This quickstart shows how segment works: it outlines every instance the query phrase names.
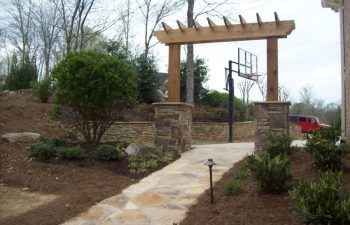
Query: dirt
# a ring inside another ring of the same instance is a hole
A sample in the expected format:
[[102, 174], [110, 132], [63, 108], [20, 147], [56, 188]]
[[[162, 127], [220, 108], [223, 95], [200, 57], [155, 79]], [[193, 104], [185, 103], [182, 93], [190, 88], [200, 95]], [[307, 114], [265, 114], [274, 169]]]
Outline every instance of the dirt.
[[[126, 160], [107, 162], [101, 162], [91, 158], [84, 161], [59, 161], [55, 160], [47, 163], [38, 161], [30, 157], [29, 148], [33, 143], [25, 143], [11, 144], [1, 139], [0, 147], [0, 224], [13, 225], [45, 225], [53, 225], [62, 223], [80, 213], [101, 200], [117, 194], [128, 186], [138, 181], [142, 177], [134, 177], [128, 172]], [[11, 94], [0, 92], [0, 135], [12, 132], [36, 132], [47, 138], [65, 138], [67, 129], [49, 115], [49, 112], [54, 108], [53, 104], [39, 102], [28, 89]]]
[[[240, 169], [244, 167], [244, 163], [241, 161], [228, 171], [221, 180], [216, 183], [214, 189], [214, 204], [210, 205], [210, 195], [209, 190], [199, 198], [198, 203], [189, 209], [185, 219], [179, 224], [184, 225], [231, 225], [235, 224], [244, 225], [296, 225], [303, 224], [301, 218], [294, 212], [295, 204], [288, 195], [287, 191], [277, 195], [267, 194], [263, 195], [258, 193], [257, 186], [252, 177], [248, 177], [242, 184], [243, 192], [235, 196], [226, 196], [223, 191], [224, 187], [235, 175]], [[293, 179], [288, 185], [288, 189], [302, 181], [309, 182], [318, 178], [319, 174], [318, 169], [316, 168], [310, 155], [302, 151], [292, 154], [292, 169]], [[345, 163], [344, 176], [342, 180], [342, 186], [344, 190], [350, 190], [350, 157], [346, 157]]]

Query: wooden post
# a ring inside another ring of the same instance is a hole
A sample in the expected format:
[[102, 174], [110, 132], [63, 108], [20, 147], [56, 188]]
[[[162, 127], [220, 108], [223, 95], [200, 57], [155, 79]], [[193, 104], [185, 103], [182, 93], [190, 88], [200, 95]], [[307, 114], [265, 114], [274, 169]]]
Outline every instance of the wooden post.
[[169, 47], [169, 55], [168, 74], [168, 102], [180, 102], [180, 44], [170, 44]]
[[268, 38], [267, 41], [267, 101], [278, 101], [278, 39], [276, 38]]

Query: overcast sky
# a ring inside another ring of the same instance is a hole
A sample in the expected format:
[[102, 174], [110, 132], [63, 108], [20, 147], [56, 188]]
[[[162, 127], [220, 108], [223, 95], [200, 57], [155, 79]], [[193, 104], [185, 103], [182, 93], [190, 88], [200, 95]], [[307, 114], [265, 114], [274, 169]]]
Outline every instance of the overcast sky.
[[[340, 37], [339, 14], [327, 8], [322, 8], [320, 0], [261, 0], [253, 1], [249, 4], [242, 0], [246, 4], [237, 4], [238, 9], [237, 13], [241, 14], [248, 22], [256, 22], [255, 13], [259, 13], [263, 21], [269, 21], [274, 20], [273, 12], [277, 12], [279, 16], [280, 20], [294, 20], [297, 28], [285, 39], [279, 39], [279, 84], [287, 87], [290, 91], [292, 101], [299, 101], [299, 96], [298, 91], [301, 87], [308, 86], [312, 88], [316, 94], [316, 98], [322, 99], [326, 102], [331, 102], [340, 103], [341, 90], [340, 79]], [[195, 55], [205, 59], [210, 69], [210, 78], [206, 85], [211, 89], [222, 91], [225, 85], [224, 72], [224, 68], [227, 67], [228, 60], [237, 60], [237, 48], [240, 47], [257, 55], [259, 59], [259, 72], [266, 72], [266, 40], [260, 41], [253, 41], [222, 43], [202, 44], [195, 45]], [[166, 72], [168, 48], [161, 44], [155, 46], [154, 53], [160, 58], [159, 65], [163, 73]], [[261, 96], [256, 85], [254, 86], [251, 95], [251, 100], [261, 100]], [[202, 25], [206, 25], [206, 17], [204, 16], [197, 19]], [[216, 24], [223, 25], [223, 21], [217, 18], [212, 18]], [[172, 25], [176, 23], [169, 18], [165, 22]], [[236, 76], [234, 78], [236, 84], [242, 79]], [[240, 96], [237, 86], [235, 95]], [[182, 47], [182, 58], [186, 57]], [[184, 22], [184, 18], [179, 18]]]

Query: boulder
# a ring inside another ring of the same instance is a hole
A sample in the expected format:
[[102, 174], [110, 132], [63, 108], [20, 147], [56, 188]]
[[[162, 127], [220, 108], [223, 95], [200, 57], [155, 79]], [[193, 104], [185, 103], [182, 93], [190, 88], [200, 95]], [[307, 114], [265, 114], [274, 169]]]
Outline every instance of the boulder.
[[154, 147], [144, 145], [140, 144], [132, 143], [125, 149], [125, 152], [129, 155], [142, 155], [140, 156], [150, 153], [160, 154], [161, 152], [160, 150]]
[[11, 143], [26, 142], [30, 142], [38, 140], [41, 136], [41, 135], [37, 133], [24, 132], [22, 133], [9, 133], [2, 135], [2, 139], [3, 139]]

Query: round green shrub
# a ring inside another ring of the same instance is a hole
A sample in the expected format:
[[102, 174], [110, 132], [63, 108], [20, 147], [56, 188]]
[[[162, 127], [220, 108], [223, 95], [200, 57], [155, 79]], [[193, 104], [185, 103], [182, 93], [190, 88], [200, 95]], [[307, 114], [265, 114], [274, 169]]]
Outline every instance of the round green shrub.
[[266, 143], [263, 147], [262, 150], [268, 152], [271, 158], [275, 157], [278, 155], [283, 154], [290, 155], [295, 151], [295, 147], [291, 147], [292, 139], [290, 136], [283, 134], [270, 134], [267, 139]]
[[71, 116], [75, 121], [77, 127], [82, 133], [87, 142], [95, 143], [99, 142], [102, 136], [108, 128], [118, 117], [123, 109], [132, 105], [136, 102], [137, 92], [137, 76], [134, 70], [124, 61], [116, 57], [109, 55], [90, 51], [86, 52], [82, 51], [68, 54], [61, 62], [56, 65], [52, 72], [53, 79], [56, 79], [56, 99], [57, 103], [67, 105], [72, 108], [74, 112]]
[[83, 159], [85, 158], [84, 151], [81, 147], [77, 146], [73, 147], [67, 148], [62, 148], [58, 151], [58, 155], [60, 159], [73, 160], [78, 160]]
[[259, 188], [262, 193], [277, 193], [282, 191], [285, 189], [285, 185], [287, 181], [291, 180], [292, 177], [291, 172], [290, 160], [288, 156], [284, 154], [271, 158], [269, 154], [264, 151], [260, 151], [248, 157], [247, 162], [247, 167], [249, 171], [250, 171], [254, 178], [258, 183]]
[[102, 144], [104, 145], [100, 145], [97, 149], [96, 155], [98, 159], [103, 160], [114, 160], [119, 159], [122, 157], [122, 153], [121, 148], [106, 144]]
[[57, 147], [53, 145], [52, 144], [52, 143], [45, 141], [38, 141], [36, 144], [32, 145], [30, 149], [31, 153], [31, 156], [44, 161], [51, 159], [57, 156]]

